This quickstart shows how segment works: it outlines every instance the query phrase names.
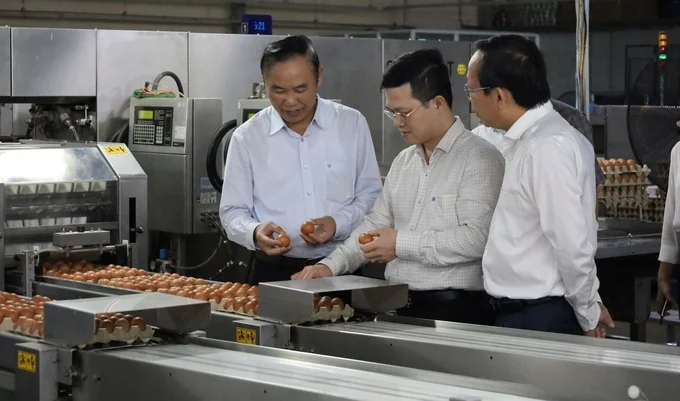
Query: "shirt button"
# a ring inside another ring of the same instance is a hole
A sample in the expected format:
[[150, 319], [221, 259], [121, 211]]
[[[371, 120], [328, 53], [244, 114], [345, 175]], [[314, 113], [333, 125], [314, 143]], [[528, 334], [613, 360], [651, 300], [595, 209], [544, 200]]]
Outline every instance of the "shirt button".
[[301, 138], [301, 142], [304, 142], [306, 140], [303, 138]]
[[307, 195], [311, 196], [312, 193], [311, 192], [307, 192]]
[[308, 165], [303, 165], [303, 168], [307, 169], [308, 167]]

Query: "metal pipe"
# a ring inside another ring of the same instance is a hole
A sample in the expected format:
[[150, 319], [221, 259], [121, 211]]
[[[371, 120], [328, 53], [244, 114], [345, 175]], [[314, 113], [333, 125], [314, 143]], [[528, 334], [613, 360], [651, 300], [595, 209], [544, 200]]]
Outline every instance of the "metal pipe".
[[[59, 19], [93, 21], [108, 21], [119, 22], [123, 21], [145, 23], [153, 23], [173, 25], [194, 25], [213, 26], [240, 25], [242, 21], [231, 19], [178, 17], [125, 14], [127, 15], [96, 13], [72, 12], [40, 11], [12, 11], [0, 10], [0, 17], [23, 19], [31, 18], [36, 19]], [[275, 20], [275, 26], [278, 28], [318, 28], [343, 30], [347, 29], [392, 28], [407, 29], [408, 27], [385, 24], [360, 24], [338, 23], [311, 21], [297, 21]]]
[[[181, 0], [127, 0], [128, 3], [142, 3], [146, 4], [151, 3], [168, 4], [172, 4], [188, 6], [195, 5], [207, 5], [218, 6], [236, 4], [244, 4], [247, 8], [262, 9], [277, 9], [317, 11], [321, 10], [325, 11], [352, 12], [378, 12], [382, 11], [382, 7], [377, 7], [373, 5], [362, 6], [354, 5], [328, 4], [321, 5], [314, 3], [307, 3], [293, 2], [288, 0], [282, 1], [277, 1], [257, 0], [251, 1], [243, 0], [239, 1], [209, 0], [196, 0], [188, 2]], [[115, 0], [110, 1], [115, 3]]]

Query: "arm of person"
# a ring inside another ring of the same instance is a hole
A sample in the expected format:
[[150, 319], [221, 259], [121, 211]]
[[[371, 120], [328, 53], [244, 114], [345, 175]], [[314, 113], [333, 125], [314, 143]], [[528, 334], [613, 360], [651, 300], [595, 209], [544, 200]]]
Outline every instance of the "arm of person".
[[680, 263], [680, 245], [678, 236], [673, 226], [676, 210], [676, 186], [675, 179], [676, 171], [678, 167], [675, 155], [678, 150], [676, 145], [672, 152], [667, 195], [664, 212], [664, 218], [662, 228], [661, 246], [659, 256], [660, 265], [657, 278], [659, 287], [659, 294], [669, 301], [675, 302], [671, 289], [670, 281], [672, 277], [673, 265]]
[[392, 168], [386, 179], [384, 188], [376, 200], [372, 211], [366, 215], [362, 223], [352, 232], [350, 236], [327, 257], [318, 263], [328, 266], [334, 276], [351, 273], [367, 262], [358, 242], [358, 237], [363, 233], [384, 227], [393, 227], [394, 221], [391, 204], [390, 186]]
[[254, 218], [253, 193], [253, 174], [247, 147], [245, 146], [243, 136], [235, 132], [232, 138], [229, 148], [223, 175], [224, 179], [219, 211], [221, 223], [225, 229], [230, 240], [251, 250], [255, 250], [254, 231], [260, 223]]
[[355, 196], [352, 202], [331, 215], [335, 221], [336, 225], [336, 230], [334, 238], [337, 240], [345, 240], [360, 223], [373, 206], [383, 187], [367, 120], [360, 114], [356, 127], [358, 134], [358, 149], [355, 184]]
[[601, 311], [598, 292], [599, 285], [594, 258], [598, 244], [589, 242], [587, 232], [598, 229], [588, 223], [582, 205], [583, 189], [578, 176], [578, 170], [590, 167], [579, 166], [576, 151], [566, 143], [552, 141], [538, 144], [529, 153], [522, 174], [529, 178], [526, 189], [531, 199], [538, 209], [541, 229], [551, 245], [556, 258], [559, 272], [566, 289], [565, 297], [572, 307], [583, 331], [587, 332], [597, 327]]
[[448, 211], [457, 215], [457, 223], [447, 230], [443, 231], [426, 230], [422, 231], [401, 231], [397, 232], [396, 251], [397, 258], [422, 262], [430, 266], [449, 267], [453, 264], [467, 262], [481, 259], [486, 245], [492, 216], [499, 196], [504, 174], [504, 158], [493, 146], [484, 146], [468, 155], [462, 182], [455, 205], [455, 210]]

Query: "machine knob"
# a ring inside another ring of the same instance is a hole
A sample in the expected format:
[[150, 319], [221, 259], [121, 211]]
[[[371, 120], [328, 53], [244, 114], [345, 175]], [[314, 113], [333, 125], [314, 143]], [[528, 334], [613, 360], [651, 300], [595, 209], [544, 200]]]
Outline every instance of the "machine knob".
[[141, 227], [134, 228], [130, 231], [133, 231], [139, 234], [142, 234], [146, 231], [142, 228], [144, 227], [139, 226]]

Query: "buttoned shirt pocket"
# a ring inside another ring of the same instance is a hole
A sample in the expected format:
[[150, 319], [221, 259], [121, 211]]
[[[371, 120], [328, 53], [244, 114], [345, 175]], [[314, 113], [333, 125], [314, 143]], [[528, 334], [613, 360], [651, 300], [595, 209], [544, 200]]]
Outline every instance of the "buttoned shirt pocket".
[[345, 204], [349, 203], [354, 199], [355, 181], [354, 172], [349, 163], [341, 161], [327, 161], [324, 166], [325, 172], [325, 200], [340, 204]]
[[429, 200], [434, 204], [432, 220], [435, 231], [441, 231], [450, 230], [451, 226], [458, 226], [457, 209], [458, 194], [440, 194], [438, 195], [433, 195]]

